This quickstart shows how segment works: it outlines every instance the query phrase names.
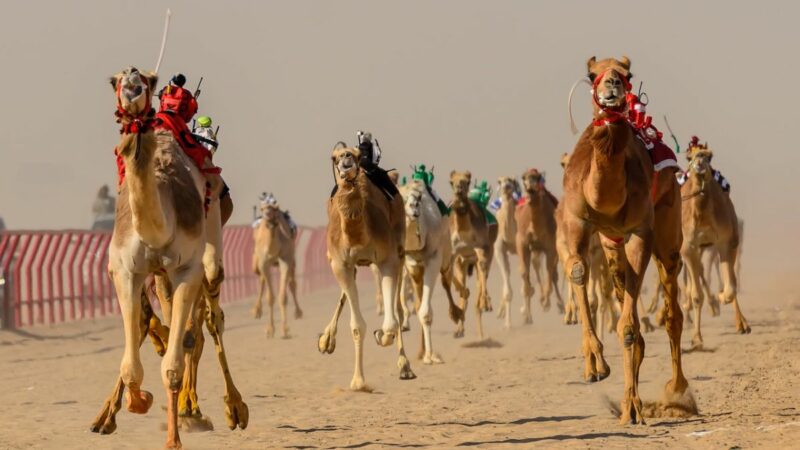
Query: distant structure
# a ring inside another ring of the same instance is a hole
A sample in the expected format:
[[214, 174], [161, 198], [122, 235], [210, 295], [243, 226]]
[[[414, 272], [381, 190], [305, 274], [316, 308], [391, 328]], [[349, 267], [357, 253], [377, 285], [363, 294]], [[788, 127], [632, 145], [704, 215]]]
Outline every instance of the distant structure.
[[2, 217], [0, 217], [0, 231], [4, 231], [6, 228], [5, 223]]
[[93, 219], [92, 230], [105, 230], [109, 231], [113, 230], [115, 214], [116, 199], [110, 195], [110, 191], [108, 185], [103, 185], [99, 190], [92, 207]]

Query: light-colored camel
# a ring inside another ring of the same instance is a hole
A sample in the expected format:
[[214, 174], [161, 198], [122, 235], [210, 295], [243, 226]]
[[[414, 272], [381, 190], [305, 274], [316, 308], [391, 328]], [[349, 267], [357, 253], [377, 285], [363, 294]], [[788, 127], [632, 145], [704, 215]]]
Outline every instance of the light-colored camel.
[[[450, 225], [450, 233], [454, 259], [454, 272], [453, 281], [460, 295], [460, 307], [465, 317], [469, 293], [466, 283], [467, 278], [477, 267], [477, 279], [478, 297], [475, 304], [477, 328], [479, 340], [484, 338], [481, 316], [483, 311], [492, 311], [487, 282], [493, 256], [494, 243], [498, 235], [497, 225], [490, 225], [484, 211], [478, 203], [468, 197], [471, 184], [471, 173], [453, 171], [450, 175], [450, 183], [454, 193], [454, 199], [451, 206]], [[457, 338], [464, 336], [464, 318], [458, 323], [455, 334]]]
[[447, 218], [443, 217], [435, 201], [429, 193], [423, 181], [419, 180], [412, 180], [399, 188], [404, 201], [405, 217], [405, 271], [410, 279], [414, 292], [416, 313], [421, 326], [422, 343], [419, 356], [425, 364], [442, 363], [441, 357], [433, 352], [431, 329], [433, 314], [431, 299], [437, 278], [441, 274], [443, 287], [448, 300], [450, 317], [457, 325], [463, 318], [463, 311], [454, 303], [451, 289], [452, 265], [452, 251], [449, 233], [449, 224]]
[[719, 302], [732, 303], [734, 307], [736, 328], [739, 333], [750, 333], [750, 327], [742, 313], [737, 299], [737, 280], [735, 270], [739, 244], [739, 227], [735, 208], [730, 198], [713, 178], [710, 164], [713, 154], [704, 144], [699, 144], [688, 149], [690, 160], [686, 181], [681, 188], [683, 204], [682, 211], [683, 219], [682, 224], [684, 240], [681, 252], [686, 265], [689, 280], [687, 286], [692, 303], [694, 314], [694, 327], [693, 346], [702, 347], [703, 342], [701, 332], [701, 309], [704, 298], [704, 291], [701, 279], [703, 272], [701, 256], [703, 247], [712, 247], [719, 256], [723, 289], [718, 295]]
[[167, 448], [181, 448], [178, 430], [178, 411], [191, 401], [189, 391], [186, 398], [179, 398], [179, 390], [185, 386], [186, 370], [193, 360], [192, 354], [197, 350], [192, 313], [203, 300], [208, 304], [208, 320], [226, 380], [226, 413], [229, 426], [245, 428], [248, 420], [248, 410], [231, 380], [221, 339], [223, 319], [218, 303], [219, 287], [223, 277], [221, 245], [221, 223], [218, 196], [221, 185], [219, 178], [212, 179], [208, 211], [203, 213], [207, 179], [184, 153], [170, 131], [154, 130], [150, 103], [158, 77], [129, 68], [110, 78], [116, 93], [118, 119], [123, 127], [117, 151], [124, 162], [124, 181], [120, 187], [114, 229], [109, 251], [109, 273], [115, 285], [124, 324], [125, 348], [120, 368], [120, 381], [92, 427], [93, 431], [111, 432], [115, 427], [114, 417], [120, 406], [124, 387], [128, 389], [126, 397], [128, 411], [145, 414], [152, 405], [152, 395], [142, 389], [143, 369], [139, 352], [144, 333], [141, 295], [145, 279], [149, 274], [158, 273], [167, 283], [169, 291], [162, 306], [165, 322], [169, 324], [169, 335], [161, 366], [162, 381], [167, 395]]
[[564, 174], [564, 211], [563, 222], [569, 256], [566, 265], [570, 280], [579, 305], [582, 329], [582, 348], [585, 359], [584, 379], [594, 381], [605, 379], [611, 373], [603, 355], [603, 346], [597, 336], [591, 319], [586, 287], [588, 271], [587, 255], [592, 235], [599, 232], [613, 278], [617, 297], [623, 301], [622, 313], [616, 327], [623, 352], [624, 390], [620, 411], [620, 422], [644, 423], [639, 388], [639, 368], [644, 357], [644, 344], [636, 305], [645, 271], [653, 252], [668, 297], [666, 328], [670, 341], [672, 364], [672, 379], [666, 384], [664, 401], [658, 411], [679, 415], [696, 414], [694, 402], [687, 391], [688, 383], [682, 371], [680, 341], [683, 319], [677, 300], [677, 275], [680, 268], [681, 228], [680, 190], [672, 170], [654, 171], [654, 166], [645, 146], [626, 119], [628, 94], [630, 90], [630, 62], [627, 58], [596, 60], [593, 56], [587, 63], [589, 77], [593, 82], [594, 118], [579, 139]]
[[261, 219], [253, 232], [254, 241], [253, 268], [254, 272], [259, 278], [259, 292], [253, 310], [254, 318], [260, 318], [262, 314], [262, 300], [266, 290], [266, 296], [268, 311], [268, 319], [266, 327], [267, 338], [272, 338], [274, 334], [274, 305], [275, 299], [272, 283], [272, 268], [277, 266], [280, 273], [280, 279], [278, 289], [278, 300], [281, 322], [281, 336], [285, 338], [289, 337], [286, 314], [287, 299], [290, 293], [294, 302], [295, 319], [302, 319], [302, 311], [297, 300], [296, 263], [295, 247], [296, 231], [292, 227], [277, 202], [262, 201], [260, 205]]
[[531, 259], [540, 260], [540, 255], [544, 255], [545, 269], [543, 274], [544, 281], [540, 285], [541, 302], [547, 311], [550, 306], [550, 298], [554, 289], [559, 305], [564, 305], [558, 286], [558, 255], [556, 247], [556, 229], [555, 212], [558, 202], [545, 188], [543, 175], [537, 169], [532, 169], [525, 172], [522, 176], [524, 191], [523, 199], [516, 208], [515, 215], [517, 225], [516, 240], [516, 250], [519, 257], [519, 265], [522, 278], [522, 292], [525, 301], [521, 310], [525, 323], [532, 323], [532, 316], [530, 303], [533, 296], [533, 287], [530, 281]]
[[360, 152], [357, 148], [342, 147], [338, 143], [332, 154], [337, 190], [328, 203], [327, 254], [334, 274], [342, 290], [334, 315], [318, 340], [319, 352], [332, 353], [335, 349], [335, 340], [338, 320], [346, 299], [349, 303], [351, 312], [350, 325], [355, 348], [355, 367], [350, 389], [358, 391], [370, 390], [365, 381], [363, 369], [363, 343], [366, 326], [360, 308], [356, 277], [357, 267], [374, 264], [380, 269], [384, 303], [384, 312], [382, 328], [374, 332], [374, 337], [380, 346], [390, 346], [396, 339], [399, 353], [398, 364], [401, 379], [412, 379], [416, 377], [412, 371], [404, 350], [399, 312], [399, 279], [403, 265], [405, 233], [405, 215], [401, 196], [396, 195], [390, 201], [383, 191], [370, 182], [359, 166]]

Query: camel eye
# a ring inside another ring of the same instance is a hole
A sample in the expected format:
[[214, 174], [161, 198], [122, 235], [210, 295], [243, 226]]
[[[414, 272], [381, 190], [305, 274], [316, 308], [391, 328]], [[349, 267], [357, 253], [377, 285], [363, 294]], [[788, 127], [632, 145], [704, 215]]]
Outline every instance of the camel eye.
[[597, 75], [593, 73], [590, 72], [588, 75], [588, 77], [593, 83], [595, 80]]

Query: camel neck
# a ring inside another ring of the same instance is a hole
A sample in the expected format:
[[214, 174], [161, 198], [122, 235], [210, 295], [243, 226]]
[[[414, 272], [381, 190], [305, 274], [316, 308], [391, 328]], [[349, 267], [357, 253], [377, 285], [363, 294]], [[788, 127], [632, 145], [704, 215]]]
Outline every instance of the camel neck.
[[335, 205], [339, 212], [342, 230], [347, 237], [352, 240], [359, 241], [361, 237], [365, 235], [365, 230], [364, 213], [366, 205], [366, 195], [364, 181], [365, 176], [362, 172], [353, 182], [339, 181], [337, 191], [333, 199]]
[[173, 233], [169, 228], [163, 211], [160, 193], [154, 167], [156, 141], [154, 133], [151, 131], [146, 133], [123, 134], [120, 144], [118, 148], [125, 161], [125, 181], [127, 185], [134, 229], [144, 243], [153, 248], [161, 248], [168, 244]]
[[591, 127], [589, 139], [593, 152], [587, 181], [584, 185], [584, 195], [592, 208], [602, 213], [611, 215], [616, 213], [624, 206], [627, 196], [627, 181], [625, 165], [626, 158], [625, 149], [632, 137], [630, 126], [625, 121], [604, 125]]

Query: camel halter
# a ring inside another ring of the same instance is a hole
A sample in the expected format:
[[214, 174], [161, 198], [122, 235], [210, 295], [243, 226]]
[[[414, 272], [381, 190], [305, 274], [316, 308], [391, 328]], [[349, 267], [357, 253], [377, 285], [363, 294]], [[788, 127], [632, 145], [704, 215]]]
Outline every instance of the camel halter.
[[[627, 97], [632, 88], [631, 83], [617, 71], [614, 69], [609, 69], [596, 76], [592, 86], [592, 99], [594, 104], [604, 113], [604, 117], [596, 119], [592, 122], [594, 126], [603, 126], [618, 122], [626, 119], [625, 110], [627, 107]], [[623, 81], [625, 90], [625, 102], [621, 105], [617, 107], [608, 107], [601, 104], [598, 94], [598, 86], [608, 72], [614, 73]]]

